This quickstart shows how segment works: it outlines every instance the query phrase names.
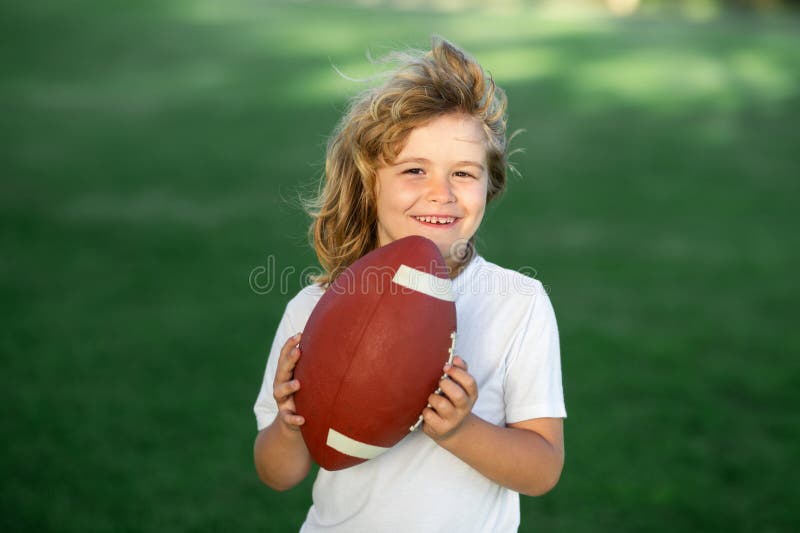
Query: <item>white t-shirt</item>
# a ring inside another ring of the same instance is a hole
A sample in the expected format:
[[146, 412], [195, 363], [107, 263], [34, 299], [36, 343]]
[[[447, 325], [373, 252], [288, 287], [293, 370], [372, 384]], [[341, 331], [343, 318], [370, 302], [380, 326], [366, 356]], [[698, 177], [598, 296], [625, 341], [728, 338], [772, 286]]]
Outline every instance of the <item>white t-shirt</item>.
[[[333, 472], [319, 469], [313, 488], [313, 504], [302, 527], [301, 532], [494, 532], [517, 531], [520, 518], [518, 493], [498, 485], [438, 445], [421, 431], [416, 431], [379, 457], [350, 468]], [[546, 417], [566, 418], [562, 387], [559, 340], [555, 316], [548, 296], [540, 282], [517, 272], [499, 267], [477, 256], [453, 281], [458, 327], [455, 353], [465, 360], [479, 387], [479, 396], [473, 408], [474, 414], [498, 426], [530, 419]], [[271, 424], [278, 412], [271, 390], [280, 348], [290, 336], [303, 330], [310, 314], [323, 292], [319, 285], [303, 288], [288, 304], [273, 342], [262, 387], [254, 408], [259, 430]]]

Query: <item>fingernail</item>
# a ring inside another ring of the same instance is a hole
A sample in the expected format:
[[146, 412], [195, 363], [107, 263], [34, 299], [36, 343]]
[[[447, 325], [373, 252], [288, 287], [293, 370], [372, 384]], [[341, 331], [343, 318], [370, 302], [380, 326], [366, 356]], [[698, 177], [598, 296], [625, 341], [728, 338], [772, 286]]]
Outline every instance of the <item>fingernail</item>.
[[450, 363], [446, 363], [443, 368], [443, 369], [446, 373], [452, 366]]

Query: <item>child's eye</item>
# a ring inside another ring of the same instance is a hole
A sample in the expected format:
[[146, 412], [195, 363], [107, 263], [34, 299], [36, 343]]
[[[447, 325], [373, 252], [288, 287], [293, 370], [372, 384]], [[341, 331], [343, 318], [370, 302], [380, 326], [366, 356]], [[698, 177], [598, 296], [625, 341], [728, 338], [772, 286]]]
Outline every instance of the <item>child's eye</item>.
[[471, 174], [465, 171], [457, 171], [454, 173], [456, 177], [469, 178], [473, 178], [475, 177]]
[[404, 171], [404, 173], [416, 175], [420, 175], [425, 172], [424, 171], [423, 169], [419, 168], [412, 168]]

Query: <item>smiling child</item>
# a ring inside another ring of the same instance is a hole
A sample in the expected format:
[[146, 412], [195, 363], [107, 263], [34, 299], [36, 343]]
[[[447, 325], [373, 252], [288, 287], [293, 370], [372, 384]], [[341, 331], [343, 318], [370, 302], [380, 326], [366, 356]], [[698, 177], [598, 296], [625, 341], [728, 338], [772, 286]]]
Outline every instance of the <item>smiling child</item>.
[[421, 430], [411, 434], [381, 456], [348, 469], [331, 472], [320, 468], [313, 487], [313, 500], [301, 532], [367, 532], [516, 531], [519, 525], [519, 494], [542, 495], [557, 485], [564, 463], [563, 418], [567, 417], [563, 399], [558, 329], [549, 297], [538, 281], [484, 260], [473, 244], [488, 203], [505, 189], [507, 156], [505, 94], [473, 58], [445, 39], [434, 38], [431, 52], [394, 54], [398, 65], [382, 86], [367, 90], [354, 99], [329, 141], [322, 190], [312, 204], [310, 233], [324, 273], [289, 302], [277, 329], [255, 411], [259, 430], [254, 449], [256, 469], [263, 482], [277, 490], [287, 490], [307, 477], [312, 463], [299, 430], [305, 419], [295, 409], [293, 395], [304, 385], [293, 378], [293, 370], [300, 356], [301, 333], [315, 304], [333, 279], [362, 255], [407, 235], [422, 235], [434, 241], [445, 258], [453, 281], [459, 328], [454, 361], [440, 383], [443, 395], [431, 394]]

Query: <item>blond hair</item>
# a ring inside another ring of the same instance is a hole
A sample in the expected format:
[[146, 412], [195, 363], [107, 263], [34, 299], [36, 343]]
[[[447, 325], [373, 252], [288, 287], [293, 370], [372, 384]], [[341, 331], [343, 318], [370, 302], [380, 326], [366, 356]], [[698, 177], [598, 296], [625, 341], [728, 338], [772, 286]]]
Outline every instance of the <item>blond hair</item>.
[[[432, 40], [432, 50], [426, 53], [412, 51], [392, 54], [387, 58], [400, 64], [382, 85], [362, 92], [353, 99], [328, 142], [324, 176], [318, 195], [305, 203], [312, 220], [308, 234], [324, 272], [314, 280], [324, 286], [329, 284], [349, 265], [378, 246], [375, 184], [378, 168], [391, 163], [400, 151], [412, 129], [443, 115], [456, 112], [474, 117], [480, 121], [486, 134], [488, 177], [487, 203], [505, 189], [507, 158], [506, 120], [506, 95], [472, 57], [445, 39], [435, 36]], [[470, 258], [473, 244], [471, 239], [465, 263]]]

